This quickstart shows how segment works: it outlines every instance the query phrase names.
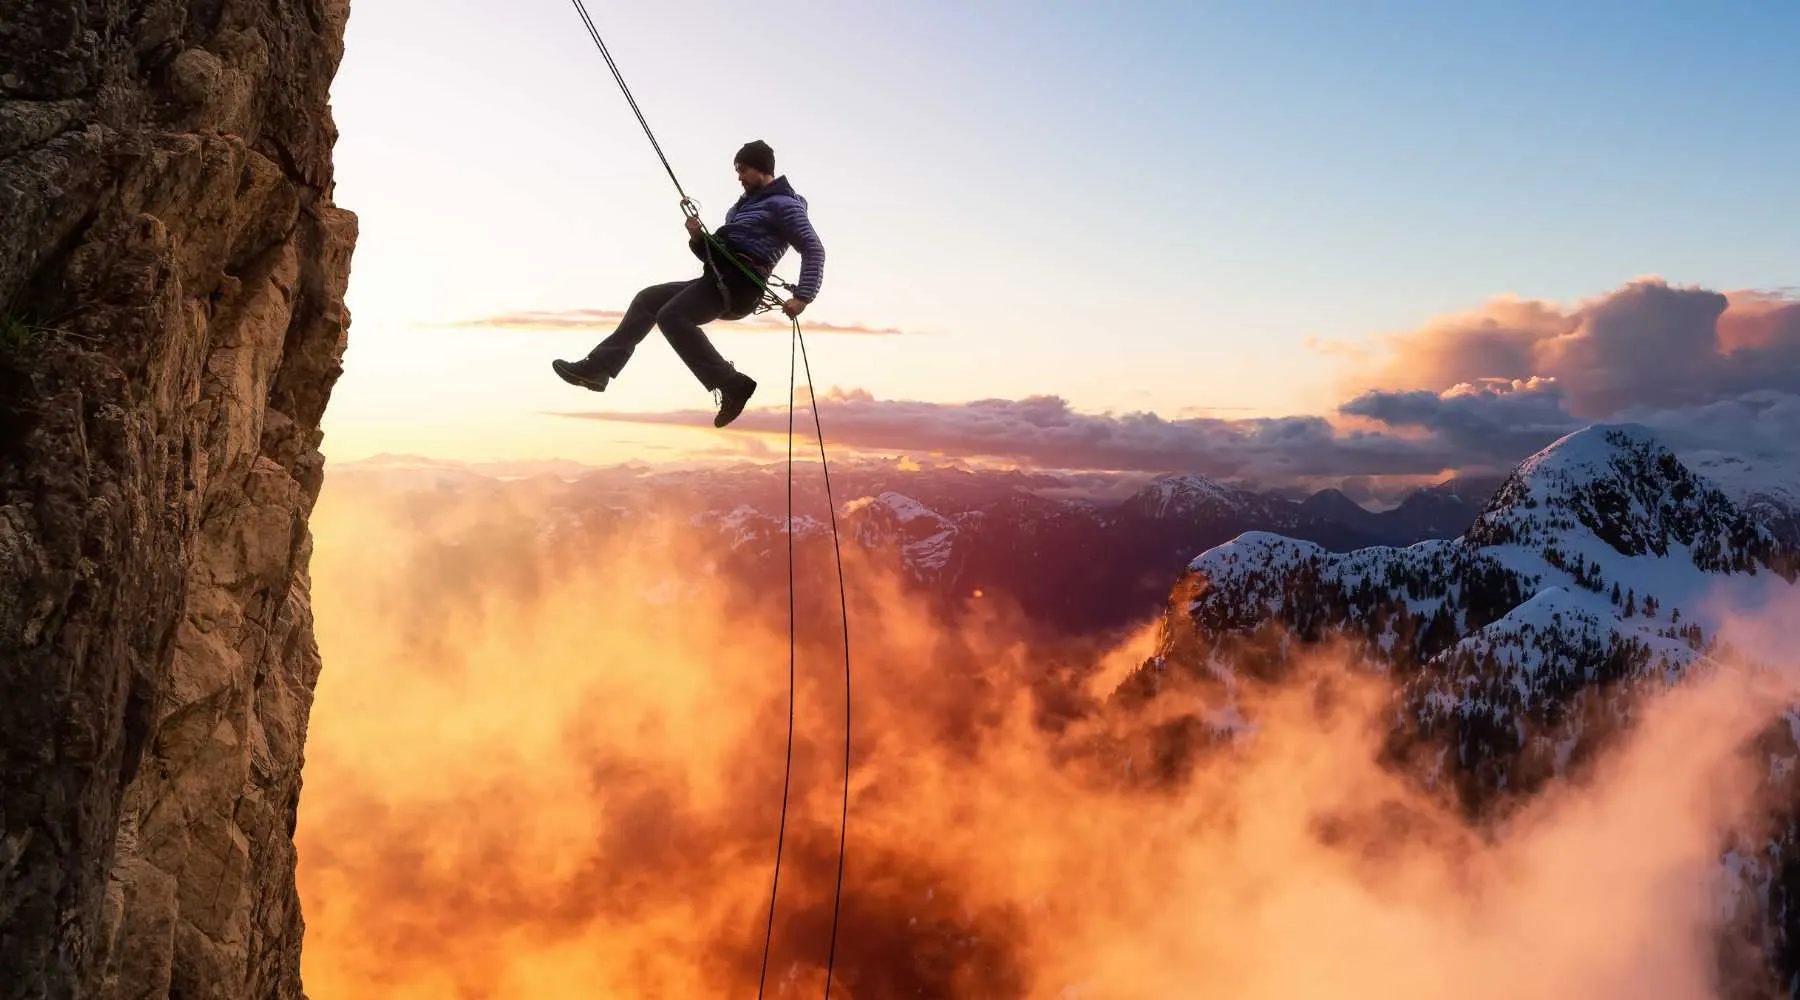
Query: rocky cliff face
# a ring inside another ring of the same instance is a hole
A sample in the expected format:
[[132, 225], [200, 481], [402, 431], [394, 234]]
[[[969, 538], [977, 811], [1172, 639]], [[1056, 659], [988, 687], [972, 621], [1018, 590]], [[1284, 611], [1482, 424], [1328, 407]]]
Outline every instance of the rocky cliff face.
[[329, 86], [340, 58], [348, 0], [0, 0], [0, 998], [298, 998], [301, 929], [292, 848], [305, 726], [318, 664], [307, 595], [308, 515], [322, 479], [319, 422], [338, 372], [348, 321], [343, 303], [356, 222], [333, 204]]

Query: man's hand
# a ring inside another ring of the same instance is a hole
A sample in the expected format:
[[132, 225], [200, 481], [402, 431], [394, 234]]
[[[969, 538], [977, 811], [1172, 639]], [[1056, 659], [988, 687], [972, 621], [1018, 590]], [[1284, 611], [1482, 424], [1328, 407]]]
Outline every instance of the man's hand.
[[688, 216], [685, 221], [685, 225], [690, 237], [699, 237], [701, 232], [701, 223], [697, 216]]
[[790, 318], [796, 317], [805, 309], [808, 304], [808, 300], [803, 299], [796, 297], [792, 297], [785, 301], [782, 306], [782, 311]]

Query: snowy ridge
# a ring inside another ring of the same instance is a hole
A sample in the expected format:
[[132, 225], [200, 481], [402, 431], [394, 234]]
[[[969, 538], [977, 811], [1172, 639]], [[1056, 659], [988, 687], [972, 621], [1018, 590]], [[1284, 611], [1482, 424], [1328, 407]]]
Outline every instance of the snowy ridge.
[[[1188, 569], [1206, 583], [1190, 610], [1200, 624], [1214, 632], [1245, 631], [1265, 621], [1282, 621], [1307, 634], [1320, 625], [1363, 639], [1372, 654], [1414, 665], [1462, 656], [1487, 661], [1487, 650], [1514, 645], [1523, 633], [1552, 660], [1587, 654], [1589, 644], [1546, 637], [1579, 621], [1610, 644], [1641, 645], [1663, 668], [1683, 670], [1718, 630], [1721, 606], [1761, 606], [1794, 581], [1794, 554], [1702, 477], [1691, 472], [1645, 430], [1599, 426], [1569, 435], [1522, 462], [1461, 539], [1335, 553], [1266, 532], [1251, 532], [1195, 557]], [[1538, 616], [1553, 605], [1552, 629]], [[1512, 670], [1534, 666], [1518, 660]]]
[[874, 505], [882, 506], [898, 523], [906, 523], [922, 519], [931, 519], [942, 520], [939, 515], [911, 497], [892, 491], [885, 491], [877, 496], [862, 498], [847, 505], [844, 512], [848, 513]]
[[[1698, 667], [1711, 668], [1728, 610], [1761, 608], [1793, 590], [1795, 554], [1642, 428], [1597, 426], [1568, 435], [1521, 463], [1461, 538], [1337, 553], [1267, 532], [1246, 533], [1191, 560], [1188, 614], [1196, 631], [1225, 641], [1274, 622], [1306, 643], [1333, 636], [1350, 642], [1352, 657], [1393, 672], [1403, 684], [1396, 724], [1418, 737], [1450, 737], [1462, 759], [1521, 756], [1548, 777], [1562, 774], [1574, 754], [1588, 752], [1607, 727], [1591, 725], [1610, 691], [1628, 692], [1643, 684], [1666, 684]], [[1243, 667], [1257, 673], [1273, 670], [1302, 647], [1282, 643]]]
[[[747, 547], [765, 545], [775, 538], [785, 536], [787, 529], [785, 517], [771, 516], [747, 504], [741, 504], [728, 511], [721, 512], [709, 511], [694, 515], [690, 520], [693, 525], [717, 530], [725, 539], [729, 550], [736, 551]], [[796, 515], [793, 520], [795, 537], [801, 539], [819, 535], [829, 530], [825, 524], [816, 518], [806, 515]]]
[[1714, 484], [1689, 469], [1648, 431], [1633, 425], [1591, 427], [1568, 435], [1523, 462], [1464, 534], [1475, 545], [1515, 544], [1553, 546], [1556, 539], [1580, 525], [1621, 556], [1669, 555], [1674, 548], [1686, 548], [1694, 565], [1703, 570], [1753, 571], [1757, 564], [1770, 569], [1776, 547], [1774, 535], [1757, 523]]
[[1189, 610], [1199, 626], [1212, 634], [1251, 630], [1267, 621], [1282, 621], [1307, 636], [1322, 628], [1362, 638], [1369, 654], [1384, 659], [1446, 642], [1472, 625], [1483, 624], [1537, 580], [1511, 580], [1511, 572], [1497, 561], [1454, 540], [1427, 541], [1403, 548], [1376, 547], [1342, 554], [1266, 532], [1252, 532], [1202, 554], [1189, 564], [1189, 571], [1202, 585]]
[[[1284, 492], [1262, 492], [1197, 476], [1168, 476], [1146, 488], [1138, 477], [1028, 473], [846, 457], [830, 470], [845, 543], [868, 542], [862, 552], [897, 570], [911, 587], [960, 603], [979, 596], [1007, 602], [1058, 631], [1073, 634], [1124, 627], [1167, 604], [1169, 582], [1195, 554], [1254, 528], [1312, 541], [1334, 551], [1452, 536], [1466, 528], [1499, 479], [1454, 479], [1376, 513], [1337, 491], [1323, 491], [1307, 502]], [[466, 484], [436, 488], [431, 481], [381, 464], [339, 467], [338, 488], [430, 506], [490, 498], [517, 510], [534, 509], [535, 529], [546, 544], [588, 545], [654, 529], [671, 531], [730, 558], [731, 571], [779, 581], [785, 574], [785, 535], [780, 528], [790, 498], [785, 464], [745, 462], [636, 464], [591, 469], [571, 482], [555, 474], [514, 481], [510, 475], [537, 470], [539, 465], [506, 466], [485, 474], [464, 465]], [[816, 547], [827, 503], [815, 463], [796, 482], [795, 512], [810, 516], [795, 531]], [[864, 518], [882, 521], [857, 537], [854, 528]]]
[[843, 509], [854, 539], [867, 548], [898, 546], [904, 571], [917, 581], [935, 580], [942, 576], [951, 563], [959, 533], [958, 520], [938, 513], [911, 497], [894, 491], [885, 491], [875, 496], [860, 498], [845, 505]]
[[1779, 538], [1791, 544], [1800, 544], [1800, 471], [1789, 463], [1763, 456], [1738, 455], [1711, 450], [1700, 450], [1683, 454], [1683, 462], [1713, 482], [1749, 515]]
[[1681, 454], [1683, 464], [1703, 475], [1742, 507], [1763, 497], [1790, 507], [1800, 505], [1800, 471], [1776, 458], [1743, 455], [1713, 450], [1700, 450]]
[[1127, 500], [1126, 505], [1142, 515], [1154, 518], [1242, 516], [1259, 505], [1260, 498], [1253, 494], [1221, 484], [1197, 473], [1160, 477]]

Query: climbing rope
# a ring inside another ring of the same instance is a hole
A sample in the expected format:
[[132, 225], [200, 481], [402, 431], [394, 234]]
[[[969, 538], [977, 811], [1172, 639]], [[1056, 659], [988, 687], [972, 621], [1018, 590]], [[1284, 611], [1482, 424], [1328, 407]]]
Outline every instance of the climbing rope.
[[[830, 997], [841, 906], [848, 813], [848, 781], [850, 770], [851, 690], [850, 650], [847, 611], [847, 600], [839, 531], [812, 374], [798, 320], [790, 316], [793, 323], [792, 345], [798, 345], [807, 380], [809, 407], [813, 413], [832, 533], [840, 599], [842, 638], [845, 655], [843, 792], [840, 821], [840, 837], [834, 899], [834, 907], [826, 977], [825, 998]], [[789, 406], [790, 418], [789, 440], [791, 457], [791, 417], [793, 406], [793, 386], [790, 378]], [[792, 553], [792, 515], [790, 506], [789, 521], [789, 548]], [[792, 467], [790, 456], [789, 477], [791, 495]], [[792, 629], [790, 620], [790, 647], [792, 647]], [[790, 595], [793, 589], [790, 575]]]
[[[833, 915], [824, 996], [830, 999], [840, 918], [848, 818], [848, 786], [851, 758], [851, 669], [846, 589], [839, 528], [814, 384], [800, 324], [796, 317], [788, 316], [791, 324], [787, 446], [787, 522], [789, 613], [789, 708], [786, 760], [776, 856], [758, 992], [759, 1000], [764, 996], [777, 900], [792, 771], [797, 655], [796, 631], [793, 479], [794, 400], [796, 385], [796, 353], [805, 370], [809, 403], [815, 423], [836, 562], [844, 654], [844, 777]], [[571, 0], [682, 199], [683, 213], [698, 221], [698, 205], [687, 195], [593, 22], [582, 0]], [[782, 300], [769, 286], [793, 287], [771, 274], [767, 281], [748, 266], [702, 225], [707, 260], [729, 314], [732, 301], [712, 253], [715, 247], [759, 286], [761, 296], [753, 312], [782, 307]]]

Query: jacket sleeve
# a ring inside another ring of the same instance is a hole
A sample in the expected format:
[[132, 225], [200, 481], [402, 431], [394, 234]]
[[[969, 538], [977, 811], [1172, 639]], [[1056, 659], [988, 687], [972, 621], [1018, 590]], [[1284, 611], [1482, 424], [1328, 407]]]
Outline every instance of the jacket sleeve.
[[825, 250], [822, 242], [812, 225], [806, 210], [799, 202], [783, 199], [778, 217], [784, 238], [800, 252], [802, 259], [802, 269], [795, 291], [796, 296], [809, 301], [816, 298], [822, 282], [825, 259]]

